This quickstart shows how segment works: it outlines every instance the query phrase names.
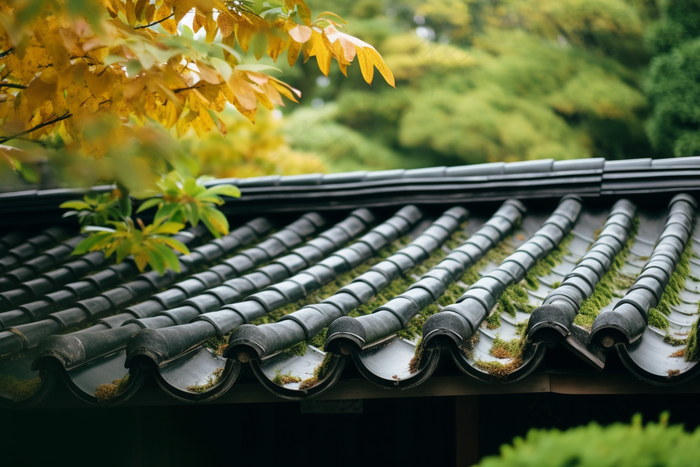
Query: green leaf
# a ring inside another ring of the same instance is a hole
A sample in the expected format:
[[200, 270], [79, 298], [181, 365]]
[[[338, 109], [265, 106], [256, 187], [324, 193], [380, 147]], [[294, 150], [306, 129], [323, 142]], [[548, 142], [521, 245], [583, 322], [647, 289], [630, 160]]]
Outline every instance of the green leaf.
[[131, 249], [133, 245], [133, 239], [124, 239], [117, 247], [116, 251], [117, 255], [116, 261], [119, 263], [131, 253]]
[[186, 226], [182, 223], [172, 222], [167, 222], [154, 228], [151, 232], [153, 234], [176, 234]]
[[182, 29], [182, 35], [190, 39], [193, 39], [194, 37], [194, 33], [191, 28], [186, 25], [183, 24], [181, 25]]
[[199, 187], [195, 179], [191, 178], [187, 178], [183, 184], [183, 188], [186, 193], [192, 196], [194, 196], [196, 192], [197, 192]]
[[59, 206], [60, 208], [80, 210], [92, 210], [91, 206], [87, 203], [83, 201], [75, 200], [71, 201], [68, 201], [63, 203]]
[[106, 227], [96, 226], [87, 226], [83, 228], [84, 233], [85, 232], [107, 232], [112, 233], [117, 232], [115, 231], [117, 230]]
[[228, 234], [229, 230], [229, 225], [227, 219], [220, 211], [213, 207], [208, 206], [204, 209], [202, 209], [201, 214], [202, 220], [213, 235], [218, 238], [219, 236]]
[[135, 213], [139, 213], [163, 202], [163, 198], [152, 198], [143, 202], [139, 207]]
[[200, 212], [199, 207], [196, 203], [191, 203], [184, 206], [185, 211], [187, 219], [192, 226], [196, 226], [199, 222], [200, 218]]
[[257, 72], [276, 71], [282, 73], [282, 70], [273, 66], [261, 64], [241, 64], [236, 66], [236, 70]]
[[159, 251], [150, 249], [147, 251], [148, 257], [148, 263], [152, 268], [152, 269], [156, 271], [160, 274], [163, 275], [165, 271], [165, 261]]
[[72, 253], [74, 255], [81, 255], [89, 252], [93, 246], [94, 246], [107, 235], [111, 235], [106, 233], [99, 234], [94, 234], [89, 236], [83, 240], [77, 245]]
[[177, 272], [180, 272], [180, 264], [179, 260], [172, 250], [167, 246], [163, 244], [155, 244], [155, 247], [166, 263], [168, 267], [172, 269]]
[[197, 197], [197, 200], [203, 203], [212, 203], [217, 205], [221, 205], [225, 204], [224, 200], [218, 196], [207, 196], [203, 197]]
[[222, 195], [237, 198], [241, 197], [241, 192], [236, 186], [228, 184], [223, 185], [219, 185], [211, 187], [199, 196]]
[[127, 62], [126, 67], [127, 76], [131, 78], [135, 77], [135, 76], [143, 70], [142, 66], [139, 60], [137, 59], [132, 59]]
[[[251, 47], [256, 60], [260, 60], [265, 53], [268, 44], [267, 35], [262, 31], [258, 31], [253, 37], [250, 42]], [[240, 69], [240, 65], [236, 68]]]
[[167, 203], [166, 203], [159, 207], [158, 211], [156, 212], [155, 219], [157, 221], [169, 218], [173, 216], [176, 212], [180, 210], [181, 206], [179, 203]]
[[165, 243], [174, 250], [175, 250], [185, 255], [189, 255], [190, 252], [186, 245], [179, 241], [170, 237], [163, 237], [162, 239], [164, 243]]
[[221, 59], [217, 58], [212, 58], [211, 63], [218, 72], [220, 73], [224, 80], [228, 82], [233, 72], [232, 67], [225, 61]]

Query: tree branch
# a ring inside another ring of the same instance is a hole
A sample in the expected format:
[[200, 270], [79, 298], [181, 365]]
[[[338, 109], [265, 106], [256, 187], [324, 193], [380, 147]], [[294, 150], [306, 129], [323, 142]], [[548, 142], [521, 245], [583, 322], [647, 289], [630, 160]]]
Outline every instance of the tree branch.
[[145, 25], [134, 27], [134, 29], [142, 29], [151, 27], [169, 19], [173, 17], [175, 15], [173, 14], [170, 15], [158, 21]]
[[0, 144], [3, 144], [15, 138], [25, 135], [42, 128], [56, 123], [71, 117], [74, 114], [67, 112], [62, 116], [54, 119], [40, 124], [32, 128], [16, 134], [0, 138]]
[[197, 89], [203, 87], [207, 85], [213, 85], [211, 86], [222, 85], [226, 83], [224, 82], [216, 84], [208, 83], [209, 82], [201, 84], [199, 83], [189, 87], [173, 89], [172, 91], [176, 94], [184, 91], [189, 90]]
[[6, 83], [0, 83], [0, 88], [4, 87], [11, 88], [21, 89], [25, 89], [28, 87], [23, 85], [18, 84]]
[[0, 58], [2, 58], [11, 53], [14, 51], [14, 48], [11, 48], [3, 52], [0, 52]]
[[181, 88], [174, 89], [173, 91], [175, 94], [188, 90], [196, 89], [203, 86], [201, 84], [197, 84], [189, 87]]

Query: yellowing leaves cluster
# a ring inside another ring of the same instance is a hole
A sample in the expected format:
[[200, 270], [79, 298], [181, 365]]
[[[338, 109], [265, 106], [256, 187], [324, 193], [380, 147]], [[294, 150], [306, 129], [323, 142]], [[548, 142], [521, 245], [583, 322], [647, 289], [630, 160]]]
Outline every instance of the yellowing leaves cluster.
[[[192, 127], [199, 136], [213, 130], [226, 134], [225, 124], [217, 116], [229, 103], [253, 123], [259, 104], [269, 109], [284, 104], [283, 97], [296, 102], [301, 93], [266, 73], [265, 67], [243, 64], [243, 55], [251, 51], [257, 60], [267, 54], [275, 60], [286, 50], [289, 64], [294, 64], [301, 54], [305, 60], [315, 56], [322, 72], [328, 74], [332, 59], [336, 60], [343, 73], [356, 56], [365, 81], [371, 83], [375, 66], [389, 84], [394, 85], [394, 77], [379, 54], [372, 46], [341, 31], [340, 19], [327, 11], [314, 18], [303, 0], [274, 0], [269, 2], [204, 0], [103, 0], [88, 2], [77, 0], [0, 0], [0, 146], [19, 137], [36, 141], [59, 137], [62, 145], [73, 145], [77, 152], [99, 158], [116, 142], [137, 135], [137, 128], [149, 121], [183, 136]], [[204, 42], [193, 35], [204, 30]]]

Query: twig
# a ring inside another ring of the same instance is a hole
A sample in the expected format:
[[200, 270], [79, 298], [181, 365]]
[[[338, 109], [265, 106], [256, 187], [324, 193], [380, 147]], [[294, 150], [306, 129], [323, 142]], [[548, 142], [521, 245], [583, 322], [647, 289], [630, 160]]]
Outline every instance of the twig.
[[23, 85], [18, 84], [6, 83], [0, 83], [0, 88], [4, 87], [11, 88], [21, 89], [25, 89], [28, 87]]
[[169, 19], [175, 15], [173, 14], [170, 15], [158, 21], [145, 25], [134, 27], [134, 29], [142, 29], [151, 27]]
[[202, 84], [196, 83], [198, 84], [189, 87], [183, 88], [179, 88], [172, 90], [175, 94], [188, 90], [198, 89], [207, 85], [219, 86], [225, 84], [225, 82], [220, 83], [216, 84], [208, 83], [209, 82]]
[[3, 144], [15, 138], [25, 135], [42, 128], [53, 124], [71, 117], [73, 114], [68, 112], [60, 117], [56, 117], [55, 119], [42, 123], [32, 128], [16, 134], [0, 138], [0, 144]]

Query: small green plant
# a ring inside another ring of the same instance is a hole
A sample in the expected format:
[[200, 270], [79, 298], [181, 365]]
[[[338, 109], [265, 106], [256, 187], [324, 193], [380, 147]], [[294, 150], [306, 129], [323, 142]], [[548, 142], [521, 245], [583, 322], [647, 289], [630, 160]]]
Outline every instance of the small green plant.
[[661, 415], [658, 423], [642, 424], [642, 418], [640, 414], [633, 416], [631, 424], [618, 423], [603, 427], [594, 422], [586, 426], [577, 427], [564, 431], [531, 429], [525, 438], [516, 437], [511, 445], [502, 445], [500, 455], [487, 457], [479, 463], [477, 467], [568, 467], [572, 466], [591, 467], [663, 467], [696, 465], [700, 450], [700, 428], [691, 433], [685, 432], [682, 425], [668, 425], [669, 414], [666, 412]]
[[180, 272], [180, 263], [174, 251], [189, 255], [188, 247], [170, 236], [182, 230], [188, 222], [195, 227], [201, 220], [216, 238], [229, 232], [228, 220], [216, 207], [225, 203], [222, 196], [239, 197], [241, 192], [233, 185], [222, 185], [206, 188], [203, 183], [209, 179], [205, 177], [198, 178], [186, 177], [174, 171], [163, 177], [157, 184], [160, 190], [141, 194], [153, 196], [143, 202], [136, 213], [158, 206], [152, 223], [147, 225], [139, 218], [134, 221], [131, 216], [132, 208], [128, 192], [124, 189], [118, 189], [109, 194], [87, 195], [83, 199], [63, 203], [60, 207], [72, 209], [64, 215], [76, 215], [83, 226], [82, 231], [91, 234], [77, 245], [73, 253], [77, 255], [95, 251], [103, 251], [108, 258], [115, 253], [117, 264], [131, 254], [139, 270], [143, 271], [147, 265], [162, 274], [168, 268]]
[[155, 220], [163, 219], [183, 223], [188, 222], [195, 227], [201, 220], [215, 237], [228, 234], [229, 227], [227, 219], [216, 207], [225, 204], [222, 195], [233, 197], [240, 197], [240, 192], [238, 188], [229, 184], [224, 184], [206, 188], [205, 182], [214, 179], [210, 177], [200, 177], [196, 179], [189, 177], [185, 177], [173, 170], [156, 183], [160, 191], [149, 192], [153, 197], [144, 201], [136, 212], [139, 213], [158, 205]]
[[294, 376], [291, 374], [291, 370], [285, 374], [281, 374], [281, 370], [275, 370], [275, 376], [272, 380], [273, 383], [282, 386], [292, 383], [299, 383], [303, 380], [298, 376]]
[[71, 209], [63, 214], [64, 218], [72, 216], [76, 216], [81, 226], [105, 226], [109, 220], [119, 219], [121, 217], [120, 204], [120, 197], [118, 189], [111, 192], [99, 194], [91, 193], [84, 196], [82, 200], [74, 200], [65, 202], [60, 205], [60, 208]]
[[215, 370], [207, 379], [206, 383], [199, 385], [194, 385], [187, 387], [188, 391], [196, 393], [203, 393], [207, 391], [211, 388], [217, 385], [224, 371], [224, 366]]

